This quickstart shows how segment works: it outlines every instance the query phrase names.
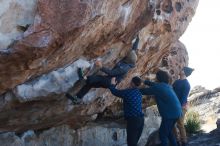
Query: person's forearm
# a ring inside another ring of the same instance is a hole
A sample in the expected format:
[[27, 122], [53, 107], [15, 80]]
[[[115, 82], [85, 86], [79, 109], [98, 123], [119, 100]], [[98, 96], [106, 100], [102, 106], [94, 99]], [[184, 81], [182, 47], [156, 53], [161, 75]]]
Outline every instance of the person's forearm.
[[120, 91], [115, 88], [115, 85], [110, 85], [110, 87], [109, 88], [112, 94], [119, 97], [120, 95], [121, 97]]
[[153, 82], [148, 80], [145, 80], [144, 83], [145, 85], [152, 86], [156, 83]]
[[123, 97], [125, 92], [127, 91], [123, 90], [119, 90], [115, 88], [115, 85], [110, 85], [110, 87], [109, 88], [112, 94], [118, 97], [122, 97], [121, 98]]
[[153, 90], [150, 88], [142, 88], [138, 90], [140, 91], [142, 95], [153, 95]]

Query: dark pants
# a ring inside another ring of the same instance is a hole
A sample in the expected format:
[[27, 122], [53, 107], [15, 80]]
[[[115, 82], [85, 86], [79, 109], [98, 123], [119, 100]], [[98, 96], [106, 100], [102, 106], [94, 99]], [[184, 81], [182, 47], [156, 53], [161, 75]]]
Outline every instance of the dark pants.
[[90, 75], [92, 76], [88, 76], [86, 81], [86, 85], [82, 87], [78, 93], [76, 94], [78, 98], [83, 98], [83, 96], [87, 93], [88, 93], [91, 88], [108, 88], [111, 83], [111, 77], [107, 76], [95, 75]]
[[138, 141], [142, 133], [143, 128], [144, 124], [144, 117], [133, 117], [129, 118], [126, 118], [127, 122], [127, 129], [126, 127], [127, 135], [127, 142], [128, 146], [137, 146]]
[[159, 130], [159, 135], [161, 142], [161, 146], [166, 146], [170, 145], [168, 143], [168, 139], [171, 145], [172, 146], [177, 146], [176, 138], [175, 137], [173, 131], [173, 129], [177, 120], [178, 119], [168, 119], [162, 118], [162, 120]]

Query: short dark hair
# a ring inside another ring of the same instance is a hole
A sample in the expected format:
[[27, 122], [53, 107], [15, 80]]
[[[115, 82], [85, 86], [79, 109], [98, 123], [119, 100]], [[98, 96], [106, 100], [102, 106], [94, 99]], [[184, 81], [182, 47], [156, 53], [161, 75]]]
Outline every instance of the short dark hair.
[[138, 87], [139, 86], [141, 85], [141, 78], [137, 76], [136, 76], [132, 78], [132, 83], [134, 83], [134, 85]]
[[169, 76], [167, 72], [160, 70], [156, 73], [156, 77], [159, 82], [163, 82], [168, 84], [169, 82]]

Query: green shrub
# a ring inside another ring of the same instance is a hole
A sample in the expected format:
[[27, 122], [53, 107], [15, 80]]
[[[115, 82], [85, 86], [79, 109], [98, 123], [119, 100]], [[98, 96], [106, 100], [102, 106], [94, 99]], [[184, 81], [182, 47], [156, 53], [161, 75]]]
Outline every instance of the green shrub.
[[185, 120], [186, 118], [185, 124], [186, 132], [190, 134], [196, 133], [200, 130], [201, 126], [201, 125], [198, 112], [192, 111], [190, 111], [186, 113], [186, 117]]

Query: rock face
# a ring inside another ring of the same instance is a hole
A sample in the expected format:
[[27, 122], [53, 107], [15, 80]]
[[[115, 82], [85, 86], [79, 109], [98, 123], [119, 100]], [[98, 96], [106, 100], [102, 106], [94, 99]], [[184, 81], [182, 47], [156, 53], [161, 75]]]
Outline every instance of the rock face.
[[27, 27], [31, 24], [33, 24], [37, 6], [36, 4], [37, 0], [9, 0], [3, 1], [4, 0], [0, 1], [1, 6], [0, 7], [1, 11], [0, 12], [0, 48], [3, 52], [10, 44], [12, 45], [14, 41], [20, 40], [23, 36], [26, 26]]
[[192, 110], [198, 112], [201, 120], [202, 125], [202, 129], [207, 132], [208, 132], [216, 128], [216, 122], [220, 117], [220, 109], [219, 111], [220, 105], [220, 92], [219, 88], [217, 88], [213, 90], [208, 90], [200, 86], [196, 86], [191, 92], [191, 96], [189, 97], [190, 107], [191, 105], [190, 110]]
[[1, 77], [0, 92], [3, 93], [4, 91], [24, 82], [29, 79], [56, 69], [74, 61], [83, 56], [86, 56], [88, 60], [103, 55], [110, 50], [111, 45], [118, 42], [125, 42], [122, 46], [126, 52], [125, 45], [129, 46], [130, 41], [138, 31], [145, 26], [150, 23], [153, 16], [153, 8], [148, 0], [144, 2], [138, 1], [120, 1], [116, 0], [112, 1], [90, 1], [68, 0], [63, 1], [57, 0], [52, 0], [46, 1], [42, 0], [38, 0], [37, 5], [37, 13], [35, 16], [34, 22], [25, 32], [23, 38], [9, 48], [3, 50], [0, 57], [1, 71], [0, 73]]
[[[177, 50], [184, 47], [178, 44], [177, 40], [180, 36], [184, 32], [194, 13], [197, 1], [184, 1], [179, 2], [168, 0], [163, 2], [157, 1], [122, 1], [89, 1], [67, 0], [60, 2], [59, 0], [53, 1], [47, 1], [39, 0], [37, 3], [37, 11], [34, 19], [34, 23], [25, 31], [22, 38], [7, 48], [3, 48], [0, 55], [1, 65], [0, 79], [1, 81], [0, 88], [1, 93], [13, 88], [17, 85], [35, 77], [56, 69], [74, 61], [83, 56], [90, 60], [99, 56], [100, 57], [111, 51], [122, 48], [125, 53], [131, 45], [131, 41], [136, 33], [141, 30], [141, 37], [142, 43], [139, 48], [146, 58], [151, 56], [158, 50], [164, 51], [160, 57], [165, 57], [165, 52], [169, 54], [168, 51], [172, 50], [173, 57], [178, 54]], [[183, 54], [181, 60], [181, 65], [187, 64], [187, 59]], [[113, 60], [123, 57], [124, 54], [117, 54]], [[181, 8], [175, 8], [178, 2]], [[169, 64], [165, 58], [164, 65]], [[145, 59], [142, 63], [149, 61]], [[151, 64], [155, 64], [153, 61]]]
[[[127, 86], [132, 76], [138, 75], [144, 78], [154, 79], [155, 73], [158, 69], [166, 70], [171, 74], [172, 80], [176, 79], [182, 67], [188, 65], [188, 57], [186, 49], [182, 43], [178, 41], [179, 37], [184, 33], [195, 12], [199, 0], [110, 0], [91, 0], [93, 1], [85, 0], [40, 0], [36, 1], [32, 0], [8, 0], [7, 2], [0, 1], [0, 88], [0, 132], [12, 131], [21, 132], [31, 129], [36, 130], [49, 128], [65, 124], [70, 125], [73, 129], [82, 127], [89, 121], [95, 120], [98, 114], [102, 113], [108, 109], [110, 110], [120, 109], [121, 101], [112, 96], [106, 89], [92, 89], [83, 100], [88, 104], [72, 106], [63, 95], [66, 91], [74, 93], [78, 85], [77, 67], [81, 67], [85, 70], [92, 68], [96, 59], [101, 59], [106, 67], [113, 67], [116, 62], [123, 58], [130, 49], [132, 45], [132, 41], [139, 33], [140, 41], [138, 48], [138, 60], [135, 68], [130, 71], [125, 79], [119, 86], [123, 88]], [[116, 110], [116, 116], [119, 112]]]
[[[59, 146], [63, 145], [68, 146], [120, 146], [126, 146], [126, 134], [125, 123], [120, 120], [117, 122], [98, 121], [91, 123], [87, 124], [85, 127], [75, 130], [70, 127], [66, 125], [61, 126], [42, 131], [38, 130], [38, 131], [29, 130], [29, 131], [23, 133], [19, 133], [9, 132], [2, 134], [0, 134], [0, 138], [1, 146], [31, 146], [35, 145], [39, 146], [43, 146], [47, 145], [52, 146]], [[145, 121], [144, 129], [139, 142], [139, 146], [142, 146], [147, 140], [149, 135], [159, 127], [160, 123], [160, 118], [157, 112], [154, 111], [154, 108], [148, 108], [145, 112], [146, 116]]]

